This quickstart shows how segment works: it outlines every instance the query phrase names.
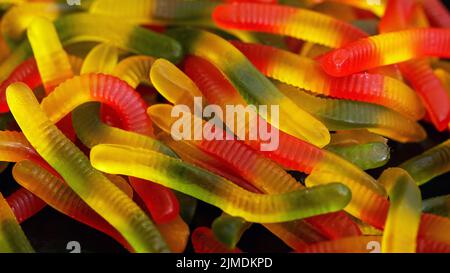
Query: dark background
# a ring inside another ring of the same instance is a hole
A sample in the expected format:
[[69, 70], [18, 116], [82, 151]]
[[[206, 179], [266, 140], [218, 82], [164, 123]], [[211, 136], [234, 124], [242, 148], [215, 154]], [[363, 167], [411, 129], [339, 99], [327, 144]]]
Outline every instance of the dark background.
[[[47, 206], [39, 213], [21, 225], [35, 250], [39, 252], [69, 252], [66, 248], [68, 241], [79, 241], [83, 253], [97, 252], [118, 253], [126, 252], [121, 246], [112, 239], [105, 235], [70, 218]], [[385, 167], [396, 166], [410, 158], [421, 153], [425, 150], [450, 138], [448, 132], [438, 134], [429, 124], [423, 124], [429, 134], [428, 138], [425, 142], [417, 144], [401, 144], [393, 142], [388, 143], [392, 150], [390, 162], [382, 168], [368, 172], [377, 178]], [[246, 231], [238, 245], [243, 251], [256, 253], [273, 252], [291, 252], [290, 248], [260, 225], [256, 224]], [[450, 173], [447, 173], [420, 187], [423, 199], [441, 195], [450, 194]], [[191, 231], [200, 226], [211, 226], [212, 221], [222, 213], [219, 209], [199, 201], [196, 213], [190, 225]], [[1, 174], [0, 190], [6, 197], [18, 188], [11, 176], [11, 166]], [[292, 173], [301, 183], [305, 175], [297, 173]], [[192, 247], [189, 242], [186, 252], [193, 252]], [[444, 1], [449, 8], [450, 1]]]

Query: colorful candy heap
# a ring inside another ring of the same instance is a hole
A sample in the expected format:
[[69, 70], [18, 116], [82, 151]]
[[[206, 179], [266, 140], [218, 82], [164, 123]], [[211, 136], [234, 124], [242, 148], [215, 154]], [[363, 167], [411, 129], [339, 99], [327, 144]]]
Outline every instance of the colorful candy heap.
[[[450, 171], [450, 140], [435, 145], [426, 134], [431, 132], [447, 138], [450, 119], [450, 64], [445, 59], [450, 57], [450, 14], [440, 1], [402, 0], [375, 1], [279, 0], [242, 1], [236, 0], [82, 0], [80, 6], [72, 6], [63, 1], [0, 1], [2, 9], [0, 47], [0, 172], [11, 172], [15, 181], [2, 181], [14, 185], [17, 191], [5, 197], [0, 192], [0, 252], [34, 252], [33, 248], [20, 225], [48, 206], [111, 237], [130, 252], [184, 252], [190, 240], [194, 251], [204, 253], [240, 253], [239, 240], [251, 226], [260, 224], [296, 252], [450, 252], [450, 204], [449, 191], [424, 201], [418, 187]], [[424, 151], [400, 164], [390, 163], [391, 149], [400, 143], [421, 143]], [[198, 226], [191, 220], [204, 212], [196, 209], [198, 200], [222, 210], [222, 214], [205, 226]], [[233, 107], [235, 116], [228, 114]]]

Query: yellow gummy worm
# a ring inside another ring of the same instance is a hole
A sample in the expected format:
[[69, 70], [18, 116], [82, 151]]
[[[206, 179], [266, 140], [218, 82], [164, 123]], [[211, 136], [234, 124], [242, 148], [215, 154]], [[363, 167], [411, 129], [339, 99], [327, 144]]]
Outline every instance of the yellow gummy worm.
[[104, 175], [92, 168], [91, 164], [84, 154], [56, 128], [42, 110], [33, 93], [26, 85], [18, 83], [9, 86], [6, 93], [8, 104], [15, 119], [21, 128], [24, 134], [36, 150], [64, 179], [71, 188], [93, 209], [98, 213], [122, 234], [136, 252], [165, 252], [170, 251], [160, 234], [146, 214], [125, 194], [110, 182]]
[[298, 190], [283, 194], [271, 195], [257, 194], [245, 190], [224, 178], [182, 161], [159, 153], [126, 146], [112, 145], [97, 145], [91, 151], [91, 162], [95, 168], [109, 173], [122, 174], [152, 181], [181, 192], [218, 207], [227, 213], [233, 216], [241, 217], [250, 222], [269, 223], [284, 222], [340, 210], [346, 206], [351, 198], [351, 194], [347, 187], [338, 183], [334, 183], [302, 190]]
[[400, 168], [391, 168], [384, 171], [378, 181], [386, 187], [390, 200], [390, 205], [382, 240], [382, 253], [414, 253], [416, 250], [416, 242], [420, 224], [422, 204], [421, 199], [421, 194], [419, 189], [412, 177], [404, 170]]

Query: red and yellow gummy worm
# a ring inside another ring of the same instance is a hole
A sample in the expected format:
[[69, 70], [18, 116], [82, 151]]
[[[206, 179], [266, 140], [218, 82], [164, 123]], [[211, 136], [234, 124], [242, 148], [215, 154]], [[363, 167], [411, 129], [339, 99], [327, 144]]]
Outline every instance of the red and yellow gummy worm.
[[213, 18], [217, 24], [221, 27], [260, 32], [265, 32], [289, 36], [299, 39], [321, 44], [333, 48], [340, 47], [360, 38], [363, 38], [367, 36], [364, 32], [353, 26], [345, 22], [323, 14], [309, 10], [278, 5], [255, 3], [234, 3], [230, 4], [219, 5], [213, 12]]
[[256, 44], [249, 44], [233, 41], [232, 44], [240, 50], [261, 72], [267, 76], [291, 85], [319, 94], [337, 98], [361, 101], [382, 105], [395, 110], [412, 119], [416, 120], [420, 119], [424, 116], [425, 112], [421, 101], [414, 91], [402, 82], [392, 78], [377, 74], [360, 73], [338, 78], [332, 77], [322, 71], [320, 65], [313, 60], [279, 49], [268, 46]]
[[[420, 28], [382, 34], [361, 39], [325, 54], [319, 59], [324, 70], [329, 74], [338, 77], [346, 76], [351, 74], [386, 65], [404, 62], [409, 60], [426, 56], [430, 56], [450, 58], [450, 29], [428, 28]], [[402, 41], [402, 46], [398, 46], [398, 41]]]

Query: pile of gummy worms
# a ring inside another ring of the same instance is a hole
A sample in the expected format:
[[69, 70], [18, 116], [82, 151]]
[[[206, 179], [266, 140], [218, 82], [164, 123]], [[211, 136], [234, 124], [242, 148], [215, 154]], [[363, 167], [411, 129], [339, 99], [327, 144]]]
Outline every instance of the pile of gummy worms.
[[[450, 56], [450, 13], [440, 0], [388, 0], [382, 1], [328, 0], [81, 0], [79, 6], [56, 0], [0, 0], [0, 172], [11, 172], [16, 188], [14, 193], [0, 193], [0, 253], [35, 252], [21, 224], [49, 207], [110, 237], [129, 252], [184, 252], [190, 244], [197, 253], [241, 253], [239, 242], [251, 225], [261, 225], [295, 252], [372, 252], [375, 246], [383, 253], [450, 252], [450, 199], [448, 191], [429, 199], [422, 198], [421, 186], [450, 171], [450, 139], [430, 148], [428, 130], [448, 138], [450, 118], [450, 62], [446, 61]], [[225, 113], [229, 105], [251, 109], [245, 123], [230, 127], [225, 117], [214, 116], [214, 128], [208, 127], [213, 116], [196, 116], [198, 98], [202, 103], [201, 107], [214, 106]], [[390, 164], [392, 149], [398, 143], [417, 143], [428, 149], [394, 167]], [[223, 212], [208, 226], [192, 225], [198, 200]], [[268, 140], [261, 135], [251, 138], [251, 132], [262, 127], [278, 135], [276, 149], [261, 149]], [[191, 124], [185, 138], [172, 130], [179, 122], [176, 112]], [[257, 106], [279, 106], [279, 122], [274, 123], [273, 116]], [[209, 130], [218, 138], [196, 138], [195, 132]], [[372, 170], [378, 170], [381, 175], [371, 176]]]

